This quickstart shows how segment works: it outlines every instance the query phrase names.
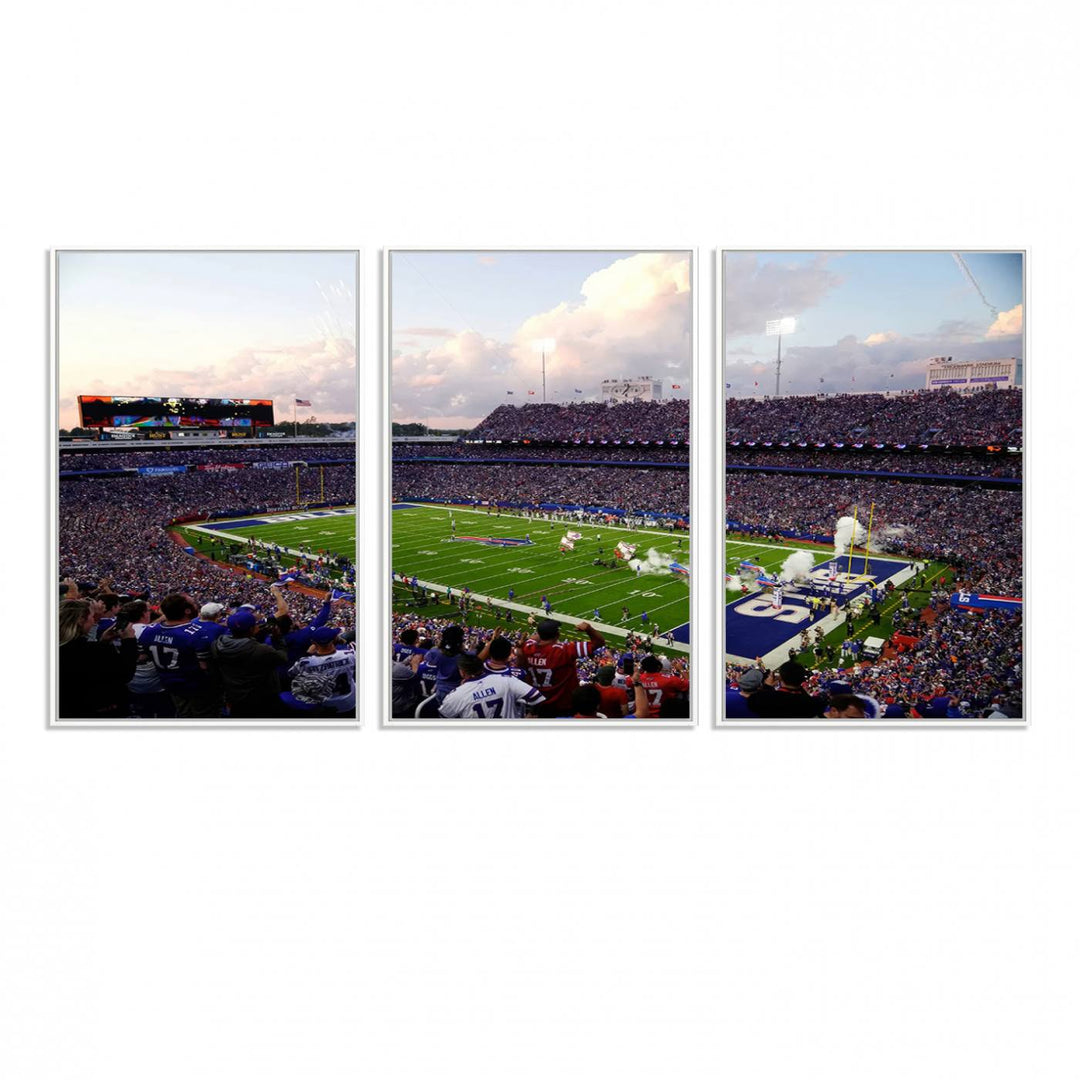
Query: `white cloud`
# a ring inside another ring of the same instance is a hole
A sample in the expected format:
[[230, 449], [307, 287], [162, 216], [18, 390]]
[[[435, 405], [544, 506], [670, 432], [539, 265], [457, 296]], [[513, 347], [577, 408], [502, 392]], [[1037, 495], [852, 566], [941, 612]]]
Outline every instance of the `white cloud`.
[[895, 341], [900, 340], [900, 335], [895, 331], [890, 330], [886, 331], [872, 333], [865, 338], [862, 343], [869, 346], [873, 346]]
[[1022, 302], [1009, 310], [998, 314], [986, 333], [986, 338], [998, 338], [1008, 336], [1018, 336], [1022, 334], [1023, 328], [1023, 307]]
[[392, 361], [395, 417], [421, 420], [443, 426], [471, 426], [500, 404], [536, 401], [542, 397], [541, 361], [535, 343], [549, 339], [546, 361], [548, 401], [567, 401], [595, 395], [603, 378], [652, 374], [681, 384], [680, 396], [689, 392], [691, 373], [691, 335], [690, 256], [679, 253], [643, 253], [622, 258], [588, 276], [581, 286], [581, 301], [563, 303], [525, 319], [508, 341], [498, 341], [471, 331], [450, 335], [432, 348], [401, 348]]
[[760, 334], [768, 320], [784, 316], [797, 316], [819, 303], [827, 293], [841, 283], [842, 277], [830, 269], [827, 254], [821, 253], [810, 262], [781, 263], [774, 258], [761, 259], [755, 254], [734, 253], [724, 256], [724, 317], [725, 337], [729, 339], [745, 334]]

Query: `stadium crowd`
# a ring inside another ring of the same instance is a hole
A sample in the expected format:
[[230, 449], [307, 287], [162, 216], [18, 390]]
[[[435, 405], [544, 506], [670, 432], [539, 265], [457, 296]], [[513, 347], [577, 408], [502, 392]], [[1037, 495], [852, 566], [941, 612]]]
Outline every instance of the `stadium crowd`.
[[872, 544], [883, 552], [946, 562], [957, 568], [961, 586], [976, 592], [1022, 597], [1022, 493], [980, 487], [976, 482], [960, 486], [859, 478], [842, 478], [765, 473], [727, 472], [725, 480], [725, 514], [730, 527], [737, 522], [741, 531], [765, 536], [784, 533], [832, 535], [836, 521], [856, 505], [865, 511], [874, 503], [874, 534]]
[[392, 489], [395, 500], [424, 499], [452, 502], [504, 502], [536, 507], [546, 504], [561, 504], [608, 507], [627, 511], [651, 511], [659, 517], [688, 517], [690, 509], [689, 470], [657, 468], [612, 468], [578, 466], [532, 465], [515, 468], [503, 465], [396, 462], [392, 468]]
[[573, 446], [558, 445], [514, 444], [431, 443], [394, 441], [392, 448], [392, 460], [406, 461], [424, 458], [481, 461], [497, 459], [527, 459], [556, 463], [566, 461], [579, 462], [586, 459], [591, 462], [627, 462], [647, 461], [651, 463], [668, 464], [689, 463], [689, 448], [638, 444], [633, 446], [591, 445], [585, 443]]
[[880, 393], [774, 397], [761, 400], [749, 398], [726, 399], [726, 439], [754, 440], [802, 437], [819, 441], [870, 441], [923, 444], [928, 443], [973, 447], [1004, 443], [1021, 446], [1022, 390], [1015, 388], [964, 395], [948, 390], [915, 391], [891, 396]]
[[[282, 710], [264, 715], [340, 715], [355, 707], [329, 693], [346, 680], [341, 670], [320, 689], [314, 688], [323, 675], [303, 674], [309, 688], [291, 699], [254, 697], [223, 675], [231, 657], [220, 660], [209, 652], [216, 630], [199, 629], [203, 612], [216, 609], [213, 619], [231, 639], [242, 637], [271, 647], [274, 663], [260, 650], [259, 670], [286, 695], [299, 672], [292, 672], [303, 656], [297, 649], [319, 646], [322, 656], [352, 650], [343, 640], [355, 631], [355, 605], [346, 599], [328, 602], [326, 590], [293, 587], [275, 590], [252, 567], [273, 572], [273, 553], [263, 550], [236, 554], [222, 546], [216, 561], [189, 555], [168, 530], [174, 519], [225, 512], [260, 513], [293, 509], [295, 488], [278, 470], [228, 470], [64, 481], [59, 485], [59, 570], [61, 581], [61, 716], [81, 718], [143, 716], [250, 716], [249, 708]], [[196, 625], [184, 672], [185, 687], [200, 686], [199, 703], [186, 705], [166, 669], [155, 663], [143, 640], [114, 634], [103, 641], [102, 615], [113, 616], [124, 607], [129, 628], [173, 621], [172, 610], [179, 626]], [[326, 587], [332, 574], [345, 585], [356, 572], [346, 561], [313, 551], [304, 562], [309, 583]], [[325, 470], [325, 500], [351, 503], [355, 497], [355, 467], [339, 465]], [[326, 626], [332, 611], [335, 637], [321, 644], [310, 635]], [[243, 614], [234, 628], [226, 620], [247, 611], [257, 622], [251, 627]], [[219, 565], [231, 556], [241, 565]]]
[[604, 402], [586, 402], [563, 404], [549, 403], [499, 406], [468, 435], [467, 439], [480, 439], [568, 441], [594, 439], [688, 441], [690, 425], [689, 400], [673, 399], [666, 401], [636, 401], [611, 404]]
[[916, 639], [910, 646], [899, 645], [892, 656], [809, 671], [792, 659], [771, 672], [763, 665], [726, 664], [725, 716], [729, 719], [800, 718], [914, 718], [935, 719], [1018, 718], [1022, 716], [1022, 661], [1023, 635], [1021, 615], [996, 610], [974, 611], [951, 607], [940, 595], [925, 612], [913, 611], [897, 622], [896, 634]]
[[761, 449], [727, 446], [724, 464], [754, 467], [766, 466], [774, 468], [806, 468], [851, 471], [863, 471], [1005, 478], [1021, 478], [1023, 466], [1021, 454], [993, 455], [915, 453], [866, 451], [842, 451], [818, 449]]
[[612, 646], [586, 622], [576, 627], [585, 640], [564, 639], [559, 622], [529, 617], [527, 629], [474, 626], [462, 621], [400, 613], [393, 615], [392, 715], [397, 718], [511, 719], [529, 717], [619, 718], [644, 719], [689, 717], [689, 660], [664, 658], [653, 652], [651, 639], [628, 636], [625, 647]]

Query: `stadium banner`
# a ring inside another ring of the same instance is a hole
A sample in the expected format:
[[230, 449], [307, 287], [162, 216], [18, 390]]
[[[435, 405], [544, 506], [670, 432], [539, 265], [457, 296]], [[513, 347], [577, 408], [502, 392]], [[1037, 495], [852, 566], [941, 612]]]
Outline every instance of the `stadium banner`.
[[100, 432], [100, 439], [105, 440], [130, 441], [139, 439], [141, 437], [139, 433], [132, 431], [108, 431], [104, 430]]
[[172, 465], [168, 466], [141, 466], [136, 469], [139, 475], [160, 475], [184, 473], [188, 471], [188, 466], [184, 465]]
[[282, 439], [287, 437], [286, 432], [276, 431], [258, 431], [257, 434], [259, 438], [278, 439]]
[[258, 469], [288, 469], [299, 463], [291, 461], [258, 461], [249, 463], [250, 467]]
[[242, 469], [248, 467], [247, 463], [209, 463], [195, 465], [194, 468], [201, 471], [221, 471]]
[[995, 609], [1021, 612], [1023, 603], [1022, 598], [1006, 597], [976, 594], [965, 592], [951, 594], [949, 602], [952, 607], [979, 610]]

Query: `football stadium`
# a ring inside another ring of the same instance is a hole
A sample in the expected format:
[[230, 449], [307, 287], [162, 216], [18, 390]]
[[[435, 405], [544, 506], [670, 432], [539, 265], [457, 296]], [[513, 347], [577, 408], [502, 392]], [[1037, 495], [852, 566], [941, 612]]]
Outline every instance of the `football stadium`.
[[79, 398], [79, 427], [61, 433], [59, 447], [60, 717], [84, 719], [214, 720], [232, 718], [282, 720], [344, 719], [355, 715], [355, 435], [353, 425], [275, 424], [269, 399], [112, 398], [97, 396]]
[[[538, 691], [535, 702], [526, 698], [527, 715], [550, 718], [688, 717], [689, 713], [690, 589], [689, 402], [678, 399], [499, 406], [466, 435], [395, 436], [392, 448], [392, 561], [395, 717], [439, 717], [440, 658], [470, 652], [515, 674]], [[474, 714], [479, 720], [504, 719], [502, 707], [493, 703]], [[566, 654], [571, 674], [554, 676], [552, 669]]]
[[1022, 390], [1018, 387], [956, 389], [958, 385], [996, 377], [969, 373], [964, 365], [934, 358], [929, 366], [949, 372], [949, 379], [927, 380], [930, 388], [910, 391], [727, 398], [725, 442], [725, 719], [836, 718], [969, 720], [1019, 718], [1022, 714]]

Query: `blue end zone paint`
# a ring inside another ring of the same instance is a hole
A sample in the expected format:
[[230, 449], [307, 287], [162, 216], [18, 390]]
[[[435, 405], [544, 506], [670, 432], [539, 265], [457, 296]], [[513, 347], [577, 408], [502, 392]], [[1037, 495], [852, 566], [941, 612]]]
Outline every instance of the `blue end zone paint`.
[[[905, 562], [870, 558], [867, 573], [875, 582], [842, 582], [840, 594], [829, 593], [828, 561], [819, 563], [811, 574], [811, 581], [785, 587], [783, 605], [779, 610], [772, 608], [769, 591], [762, 590], [731, 600], [725, 607], [725, 654], [750, 658], [764, 655], [779, 647], [806, 628], [811, 628], [823, 618], [825, 611], [821, 611], [814, 617], [806, 600], [815, 593], [820, 596], [835, 595], [841, 606], [898, 573], [905, 566]], [[862, 569], [863, 563], [856, 561], [853, 571]]]
[[688, 622], [674, 628], [671, 632], [674, 640], [683, 644], [690, 645], [690, 623]]
[[246, 519], [223, 522], [206, 522], [202, 524], [202, 528], [221, 531], [227, 531], [238, 528], [250, 527], [259, 525], [266, 524], [266, 518], [258, 518], [256, 519]]

